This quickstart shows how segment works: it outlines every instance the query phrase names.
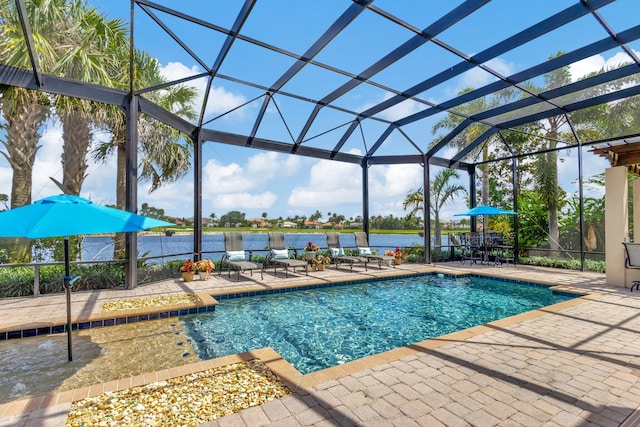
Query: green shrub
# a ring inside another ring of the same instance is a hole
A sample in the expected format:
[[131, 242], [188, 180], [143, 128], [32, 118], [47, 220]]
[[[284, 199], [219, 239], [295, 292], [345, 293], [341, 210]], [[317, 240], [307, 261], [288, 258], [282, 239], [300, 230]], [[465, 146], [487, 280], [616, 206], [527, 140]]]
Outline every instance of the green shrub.
[[[73, 284], [73, 290], [83, 290], [116, 288], [124, 286], [124, 266], [120, 264], [98, 264], [90, 266], [78, 265], [71, 266], [71, 276], [82, 276]], [[0, 297], [8, 297], [29, 296], [33, 295], [34, 279], [34, 267], [0, 268]], [[59, 293], [64, 292], [64, 266], [43, 266], [39, 267], [40, 290], [41, 294]]]
[[[571, 260], [538, 256], [534, 257], [519, 257], [519, 264], [548, 267], [575, 270], [580, 270], [580, 260], [572, 259]], [[585, 262], [585, 270], [588, 271], [604, 273], [606, 270], [606, 265], [604, 261], [598, 261], [586, 259]]]
[[28, 296], [33, 295], [34, 272], [33, 268], [27, 267], [16, 267], [14, 268], [0, 268], [0, 297], [11, 297]]
[[403, 248], [407, 255], [405, 258], [405, 262], [415, 263], [419, 263], [424, 262], [425, 251], [423, 246], [410, 246]]

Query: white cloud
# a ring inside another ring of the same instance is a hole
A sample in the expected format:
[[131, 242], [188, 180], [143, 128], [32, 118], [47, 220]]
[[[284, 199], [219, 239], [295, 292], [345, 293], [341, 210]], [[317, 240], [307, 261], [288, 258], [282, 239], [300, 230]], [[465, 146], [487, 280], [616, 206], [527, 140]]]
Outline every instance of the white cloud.
[[12, 177], [12, 169], [9, 167], [0, 167], [0, 194], [5, 194], [9, 196], [11, 195]]
[[[478, 88], [496, 80], [496, 77], [484, 70], [478, 67], [474, 67], [474, 68], [462, 74], [460, 81], [462, 87], [459, 87], [456, 93], [465, 88], [469, 87], [474, 88]], [[513, 64], [505, 62], [505, 61], [499, 58], [495, 58], [483, 64], [504, 76], [508, 76], [513, 74]]]
[[262, 152], [249, 157], [244, 165], [234, 162], [226, 164], [214, 159], [209, 160], [203, 168], [203, 187], [208, 192], [203, 202], [205, 211], [210, 210], [214, 211], [227, 210], [256, 209], [262, 210], [270, 208], [275, 204], [278, 198], [276, 191], [288, 188], [292, 184], [289, 180], [300, 168], [301, 157], [284, 155], [273, 152]]
[[[209, 117], [227, 112], [245, 103], [248, 100], [241, 94], [229, 92], [223, 86], [212, 86], [207, 102], [206, 113], [207, 117]], [[160, 71], [163, 76], [170, 81], [177, 80], [186, 77], [192, 76], [202, 71], [195, 65], [190, 68], [179, 62], [170, 62], [165, 66], [161, 66]], [[197, 89], [197, 99], [194, 101], [196, 110], [199, 110], [204, 98], [207, 82], [207, 78], [200, 78], [184, 83]], [[245, 109], [241, 108], [225, 117], [233, 117], [239, 120], [243, 118]]]
[[362, 198], [361, 185], [361, 167], [356, 164], [325, 160], [320, 160], [310, 167], [307, 184], [303, 186], [297, 186], [292, 189], [288, 199], [288, 204], [293, 207], [307, 207], [328, 209], [332, 206], [336, 206], [353, 203], [361, 203]]
[[38, 150], [35, 162], [32, 177], [32, 199], [36, 200], [53, 195], [61, 194], [61, 190], [51, 181], [50, 176], [62, 183], [62, 168], [61, 157], [63, 144], [62, 135], [62, 130], [59, 124], [49, 123], [47, 127], [43, 130], [42, 136], [38, 143], [42, 147]]
[[[393, 121], [403, 118], [422, 110], [426, 108], [426, 106], [411, 100], [405, 100], [375, 115], [378, 117]], [[356, 111], [364, 111], [396, 95], [387, 91], [384, 96], [380, 99], [365, 103], [360, 106], [355, 108]]]
[[[613, 56], [607, 59], [606, 59], [600, 54], [589, 57], [569, 65], [572, 80], [575, 81], [591, 73], [601, 71], [599, 70], [613, 68], [625, 63], [631, 63], [632, 61], [630, 57], [624, 52], [618, 52]], [[633, 51], [637, 54], [640, 54], [638, 51]]]
[[402, 200], [409, 191], [415, 190], [423, 185], [423, 168], [419, 165], [399, 165], [378, 166], [370, 169], [370, 188], [372, 194], [385, 195], [385, 197], [396, 197], [401, 196]]
[[253, 209], [268, 209], [272, 207], [277, 200], [277, 196], [273, 193], [267, 190], [266, 192], [254, 194], [243, 192], [245, 193], [228, 193], [217, 196], [212, 200], [212, 204], [218, 209], [232, 210]]
[[203, 167], [203, 185], [215, 193], [236, 193], [263, 188], [273, 180], [289, 177], [299, 169], [300, 163], [300, 158], [295, 156], [284, 156], [274, 152], [263, 152], [248, 158], [246, 165], [242, 166], [237, 163], [224, 164], [214, 159], [209, 160]]

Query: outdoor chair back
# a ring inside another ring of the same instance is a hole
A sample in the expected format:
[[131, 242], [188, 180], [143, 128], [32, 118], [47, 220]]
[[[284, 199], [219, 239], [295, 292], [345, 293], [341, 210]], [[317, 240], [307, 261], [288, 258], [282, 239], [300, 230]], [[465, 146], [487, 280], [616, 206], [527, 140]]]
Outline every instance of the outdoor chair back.
[[[635, 243], [623, 242], [625, 249], [625, 269], [640, 269], [640, 243]], [[640, 281], [633, 281], [629, 291], [633, 291], [633, 288], [640, 289]]]

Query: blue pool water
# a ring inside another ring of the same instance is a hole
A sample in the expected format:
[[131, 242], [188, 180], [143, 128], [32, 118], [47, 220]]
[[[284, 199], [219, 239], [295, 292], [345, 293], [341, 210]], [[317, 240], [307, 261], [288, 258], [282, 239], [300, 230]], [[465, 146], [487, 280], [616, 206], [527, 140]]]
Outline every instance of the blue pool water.
[[215, 311], [186, 317], [182, 320], [184, 328], [198, 356], [203, 360], [270, 346], [304, 374], [424, 340], [567, 300], [569, 296], [555, 295], [547, 288], [475, 277], [463, 278], [421, 276], [415, 277], [346, 285], [320, 289], [221, 300]]

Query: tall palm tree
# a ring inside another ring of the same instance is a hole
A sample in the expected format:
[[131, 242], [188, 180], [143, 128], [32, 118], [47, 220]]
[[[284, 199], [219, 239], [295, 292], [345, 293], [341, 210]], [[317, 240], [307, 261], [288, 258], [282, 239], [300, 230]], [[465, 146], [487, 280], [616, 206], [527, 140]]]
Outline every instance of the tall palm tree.
[[[455, 198], [460, 193], [466, 193], [464, 186], [449, 182], [453, 179], [459, 179], [457, 171], [450, 169], [442, 169], [436, 175], [430, 186], [430, 210], [434, 220], [434, 247], [441, 247], [441, 227], [439, 217], [441, 209]], [[424, 193], [421, 187], [418, 190], [411, 192], [407, 195], [403, 204], [403, 210], [410, 208], [409, 216], [412, 216], [423, 210]]]
[[[151, 182], [150, 193], [166, 183], [174, 182], [184, 176], [191, 166], [190, 159], [191, 140], [172, 128], [145, 115], [140, 115], [138, 123], [138, 139], [140, 170], [140, 180]], [[103, 125], [111, 134], [111, 140], [97, 146], [93, 154], [96, 160], [105, 162], [115, 150], [117, 160], [116, 195], [116, 207], [124, 210], [126, 206], [126, 117], [118, 107], [108, 107]], [[159, 91], [146, 94], [149, 99], [162, 107], [188, 119], [194, 119], [196, 115], [192, 103], [196, 95], [195, 89], [187, 86], [172, 86]], [[158, 61], [144, 52], [136, 51], [134, 56], [135, 84], [140, 87], [152, 86], [164, 83]], [[114, 258], [124, 257], [125, 235], [120, 233], [116, 235], [114, 249]], [[128, 51], [122, 46], [119, 50], [119, 69], [127, 69]], [[123, 89], [128, 86], [128, 74], [117, 85]]]
[[[1, 87], [0, 105], [5, 121], [6, 138], [2, 143], [6, 149], [2, 153], [12, 168], [12, 184], [10, 206], [14, 208], [29, 204], [32, 200], [32, 176], [36, 153], [40, 147], [38, 143], [41, 135], [40, 130], [50, 114], [50, 99], [45, 93], [12, 87]], [[52, 68], [57, 57], [56, 43], [63, 31], [66, 15], [65, 0], [30, 0], [25, 4], [31, 27], [35, 50], [40, 66], [45, 70]], [[9, 65], [22, 68], [31, 68], [30, 60], [15, 3], [9, 0], [0, 0], [0, 53], [3, 57], [3, 62]], [[31, 244], [23, 239], [16, 239], [9, 245], [12, 260], [28, 262], [31, 258]]]
[[[118, 19], [109, 20], [94, 7], [88, 7], [84, 0], [71, 0], [70, 5], [73, 15], [70, 25], [69, 37], [52, 73], [79, 80], [114, 87], [114, 81], [122, 78], [109, 67], [116, 60], [115, 53], [118, 49], [127, 44], [126, 29], [122, 21]], [[62, 157], [63, 175], [62, 183], [55, 181], [64, 193], [79, 195], [86, 175], [87, 163], [87, 155], [91, 144], [93, 124], [104, 114], [105, 109], [95, 102], [74, 98], [60, 96], [56, 98], [56, 110], [63, 127], [64, 148]], [[125, 71], [119, 70], [120, 75]]]
[[[516, 95], [512, 89], [508, 88], [499, 91], [488, 97], [479, 97], [455, 108], [458, 114], [450, 113], [432, 127], [433, 134], [442, 129], [452, 130], [464, 121], [465, 117], [470, 116], [491, 109], [509, 102], [514, 99]], [[451, 144], [459, 148], [464, 148], [480, 136], [488, 127], [482, 123], [474, 122], [468, 126], [452, 140]], [[481, 188], [481, 204], [489, 205], [489, 196], [490, 192], [489, 179], [489, 164], [484, 162], [480, 167], [482, 183]], [[483, 162], [489, 161], [489, 147], [498, 141], [496, 136], [491, 136], [489, 140], [485, 141], [480, 149], [481, 158]], [[460, 95], [467, 93], [474, 89], [469, 87], [461, 91]], [[470, 195], [472, 198], [476, 195]]]
[[[546, 148], [548, 151], [538, 156], [534, 177], [537, 185], [541, 191], [542, 199], [548, 211], [549, 227], [549, 243], [552, 255], [560, 248], [559, 237], [559, 220], [558, 216], [562, 200], [561, 191], [558, 185], [558, 154], [556, 150], [561, 127], [566, 124], [566, 115], [548, 117], [542, 121], [545, 135]], [[571, 83], [571, 75], [568, 67], [563, 67], [544, 75], [545, 86], [543, 91], [554, 89]], [[559, 53], [549, 58], [550, 60], [563, 54]]]

